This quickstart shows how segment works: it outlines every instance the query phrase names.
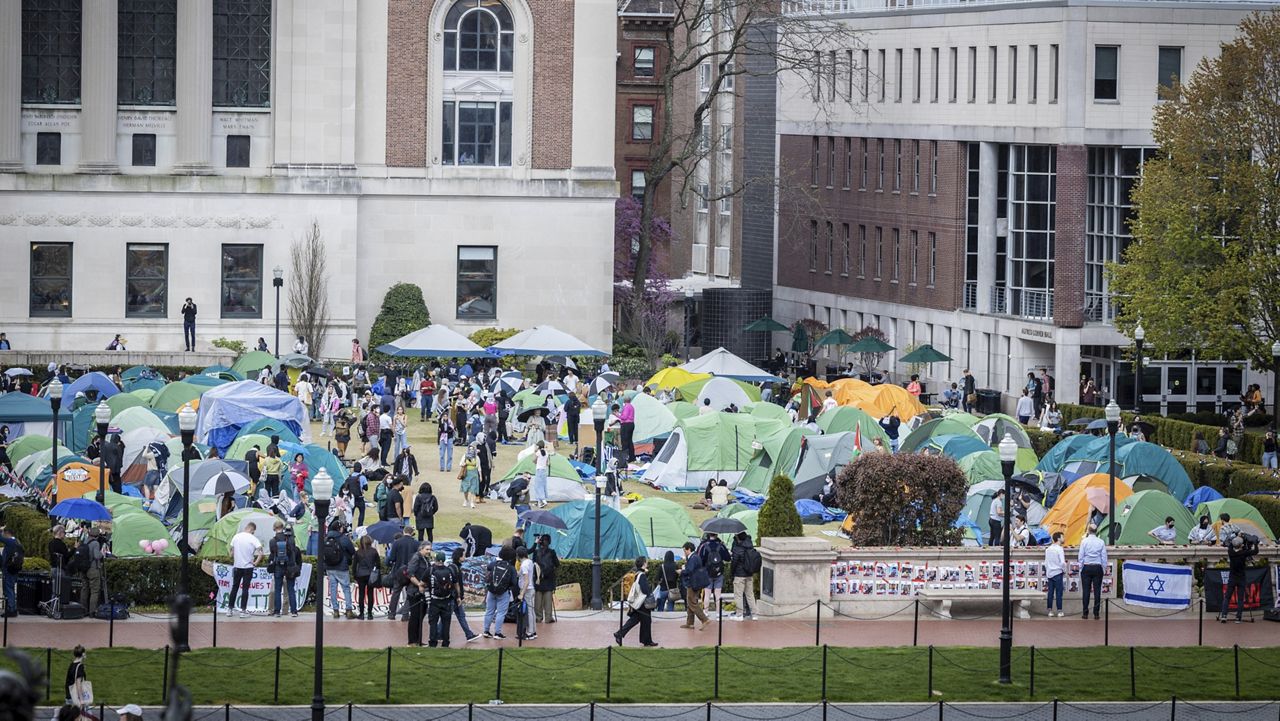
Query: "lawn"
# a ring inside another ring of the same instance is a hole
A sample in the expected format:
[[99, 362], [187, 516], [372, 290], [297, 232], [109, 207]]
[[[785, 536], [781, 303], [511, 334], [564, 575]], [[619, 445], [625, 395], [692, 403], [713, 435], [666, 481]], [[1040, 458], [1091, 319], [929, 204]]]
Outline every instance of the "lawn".
[[[823, 647], [761, 649], [722, 647], [717, 674], [715, 649], [504, 649], [499, 695], [497, 651], [392, 648], [389, 692], [387, 696], [388, 650], [326, 649], [324, 694], [331, 703], [482, 703], [498, 697], [509, 703], [581, 703], [603, 701], [644, 703], [725, 702], [813, 702], [823, 697]], [[954, 648], [932, 651], [932, 674], [929, 648], [826, 649], [826, 698], [831, 701], [864, 702], [937, 700], [960, 701], [1077, 700], [1166, 700], [1172, 695], [1191, 700], [1236, 699], [1232, 649], [1194, 648], [1138, 648], [1133, 651], [1135, 695], [1130, 695], [1130, 649], [1114, 647], [1035, 650], [1035, 694], [1030, 692], [1031, 649], [1014, 648], [1012, 685], [998, 685], [998, 649]], [[290, 648], [280, 652], [278, 691], [276, 685], [276, 652], [205, 648], [183, 656], [179, 676], [198, 704], [304, 704], [310, 702], [313, 673], [311, 648]], [[85, 664], [97, 698], [109, 706], [130, 703], [159, 704], [164, 684], [164, 651], [116, 648], [90, 650]], [[1240, 650], [1240, 699], [1270, 699], [1280, 679], [1280, 648]], [[56, 650], [50, 660], [60, 681], [70, 653]], [[44, 663], [47, 651], [34, 648], [34, 656]], [[14, 667], [6, 657], [0, 667]]]

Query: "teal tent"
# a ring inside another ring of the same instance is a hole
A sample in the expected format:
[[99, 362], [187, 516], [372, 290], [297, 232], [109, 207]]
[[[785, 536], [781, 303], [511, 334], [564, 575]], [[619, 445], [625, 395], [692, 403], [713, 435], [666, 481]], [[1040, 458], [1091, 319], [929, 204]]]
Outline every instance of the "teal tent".
[[167, 384], [164, 380], [157, 378], [133, 378], [133, 379], [123, 379], [123, 390], [127, 393], [140, 390], [148, 390], [159, 391]]
[[958, 419], [949, 417], [930, 420], [922, 424], [900, 441], [898, 451], [904, 453], [913, 453], [921, 450], [932, 436], [951, 435], [969, 436], [986, 446], [979, 435], [969, 425]]
[[1072, 435], [1056, 443], [1037, 464], [1036, 469], [1045, 472], [1060, 472], [1069, 460], [1080, 452], [1083, 448], [1096, 439], [1088, 435]]
[[[589, 559], [593, 557], [594, 540], [595, 504], [584, 500], [565, 503], [554, 508], [549, 511], [565, 522], [567, 530], [559, 530], [538, 524], [531, 524], [526, 530], [526, 536], [532, 538], [545, 534], [550, 536], [552, 547], [562, 559]], [[647, 555], [645, 544], [630, 522], [619, 512], [602, 505], [600, 527], [600, 554], [602, 559], [619, 560], [633, 560], [639, 556]]]
[[949, 457], [957, 461], [971, 454], [990, 451], [990, 447], [979, 439], [964, 435], [955, 435], [945, 434], [931, 437], [925, 444], [916, 450], [920, 452], [933, 453]]
[[[314, 444], [303, 445], [282, 440], [280, 445], [281, 455], [287, 466], [292, 465], [296, 453], [302, 453], [308, 470], [308, 477], [303, 487], [309, 494], [311, 482], [321, 468], [325, 469], [334, 481], [336, 485], [340, 485], [347, 477], [349, 472], [333, 453], [324, 447]], [[285, 473], [292, 481], [292, 473]]]
[[[1137, 491], [1152, 489], [1164, 491], [1173, 496], [1180, 502], [1193, 492], [1194, 487], [1184, 466], [1175, 459], [1169, 451], [1158, 445], [1147, 442], [1133, 442], [1117, 448], [1116, 457], [1119, 474]], [[1100, 468], [1099, 472], [1108, 472], [1105, 462]]]
[[299, 443], [301, 439], [288, 427], [286, 423], [277, 419], [263, 417], [249, 423], [237, 430], [237, 438], [249, 434], [260, 434], [265, 436], [278, 435], [282, 442]]

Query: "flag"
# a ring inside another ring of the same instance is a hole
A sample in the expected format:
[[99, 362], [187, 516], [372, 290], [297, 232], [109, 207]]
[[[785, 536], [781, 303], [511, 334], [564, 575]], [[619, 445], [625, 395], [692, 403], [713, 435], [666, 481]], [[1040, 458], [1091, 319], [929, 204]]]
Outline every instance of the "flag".
[[855, 433], [854, 440], [855, 448], [861, 451], [862, 449], [862, 442], [860, 430], [860, 424], [855, 424]]
[[1128, 561], [1124, 561], [1123, 568], [1124, 600], [1127, 605], [1132, 605], [1157, 608], [1187, 608], [1190, 604], [1193, 581], [1193, 573], [1191, 568], [1186, 566]]

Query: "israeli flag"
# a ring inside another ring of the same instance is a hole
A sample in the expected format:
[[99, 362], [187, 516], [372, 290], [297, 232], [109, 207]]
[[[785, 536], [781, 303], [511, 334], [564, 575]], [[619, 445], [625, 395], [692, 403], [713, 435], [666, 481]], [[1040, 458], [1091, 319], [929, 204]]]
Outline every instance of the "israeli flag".
[[1193, 581], [1193, 573], [1190, 567], [1174, 565], [1129, 561], [1124, 561], [1123, 568], [1124, 602], [1129, 605], [1169, 609], [1187, 608], [1190, 604]]

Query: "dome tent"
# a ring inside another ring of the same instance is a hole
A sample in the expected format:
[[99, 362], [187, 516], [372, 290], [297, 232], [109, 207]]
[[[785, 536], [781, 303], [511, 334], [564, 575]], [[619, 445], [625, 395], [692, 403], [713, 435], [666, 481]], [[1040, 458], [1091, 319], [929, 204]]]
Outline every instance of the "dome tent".
[[[1072, 483], [1060, 494], [1055, 503], [1041, 523], [1041, 527], [1050, 533], [1061, 531], [1065, 533], [1065, 544], [1071, 546], [1078, 545], [1083, 537], [1094, 510], [1105, 509], [1110, 480], [1108, 475], [1095, 473], [1080, 478]], [[1117, 478], [1115, 485], [1115, 502], [1117, 506], [1134, 493], [1127, 485]]]
[[[1189, 531], [1196, 525], [1191, 515], [1174, 496], [1159, 490], [1150, 489], [1139, 491], [1121, 501], [1116, 501], [1116, 543], [1122, 545], [1153, 545], [1158, 542], [1148, 535], [1149, 531], [1163, 524], [1166, 517], [1173, 517], [1175, 521], [1176, 544], [1186, 544]], [[1098, 533], [1100, 538], [1110, 539], [1111, 519], [1101, 523]]]
[[[593, 557], [594, 539], [595, 503], [585, 501], [573, 501], [553, 508], [550, 512], [565, 522], [568, 529], [561, 531], [539, 524], [531, 524], [526, 530], [526, 536], [531, 538], [544, 534], [551, 536], [551, 546], [562, 559], [589, 559]], [[639, 556], [646, 555], [646, 548], [643, 541], [632, 525], [623, 514], [607, 506], [600, 506], [600, 558], [614, 560], [633, 560]]]
[[925, 422], [899, 441], [898, 453], [913, 453], [919, 451], [933, 437], [946, 435], [970, 437], [985, 447], [989, 447], [975, 431], [960, 420], [945, 417]]
[[[850, 432], [805, 437], [801, 445], [800, 456], [794, 474], [786, 474], [794, 479], [794, 487], [793, 500], [809, 499], [820, 494], [829, 474], [837, 472], [861, 453], [855, 444], [855, 434]], [[864, 438], [864, 446], [869, 442]]]
[[1231, 523], [1245, 532], [1255, 534], [1265, 543], [1272, 543], [1275, 539], [1275, 535], [1267, 522], [1255, 507], [1243, 500], [1234, 498], [1224, 498], [1218, 500], [1206, 502], [1199, 505], [1193, 514], [1197, 518], [1202, 515], [1209, 515], [1214, 527], [1218, 527], [1220, 514], [1227, 513], [1231, 516]]
[[241, 427], [265, 417], [282, 421], [302, 442], [310, 441], [309, 423], [302, 405], [298, 399], [286, 393], [252, 381], [239, 381], [208, 389], [201, 399], [196, 434], [197, 440], [224, 451], [235, 438]]
[[802, 440], [812, 432], [804, 428], [792, 426], [788, 424], [763, 430], [757, 438], [757, 443], [760, 447], [756, 450], [740, 482], [738, 487], [762, 495], [766, 494], [773, 477], [780, 473], [792, 478], [799, 459]]
[[627, 518], [649, 549], [678, 549], [686, 542], [697, 539], [700, 533], [685, 511], [679, 504], [660, 497], [651, 497], [631, 504], [620, 512]]
[[679, 421], [674, 431], [645, 471], [642, 480], [665, 491], [702, 491], [709, 479], [726, 480], [731, 487], [737, 485], [755, 454], [752, 445], [758, 434], [768, 433], [782, 425], [779, 421], [759, 420], [747, 414], [711, 413]]
[[874, 443], [874, 439], [879, 438], [886, 449], [890, 447], [889, 439], [887, 434], [874, 417], [861, 409], [853, 406], [837, 406], [836, 408], [823, 412], [818, 416], [817, 423], [824, 433], [831, 434], [859, 430], [863, 448], [871, 448]]

